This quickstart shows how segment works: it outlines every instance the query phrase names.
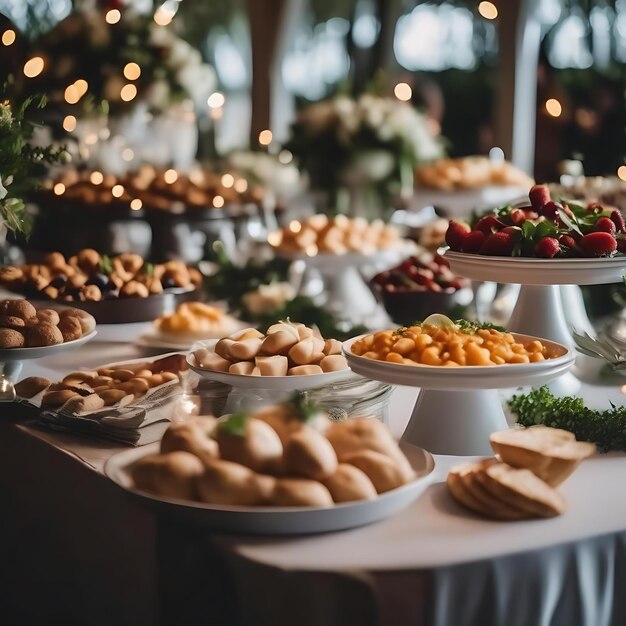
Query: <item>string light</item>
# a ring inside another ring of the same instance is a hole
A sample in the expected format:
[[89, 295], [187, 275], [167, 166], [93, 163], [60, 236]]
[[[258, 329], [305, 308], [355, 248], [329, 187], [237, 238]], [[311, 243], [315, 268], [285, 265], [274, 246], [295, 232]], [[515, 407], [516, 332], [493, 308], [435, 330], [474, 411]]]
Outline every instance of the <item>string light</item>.
[[549, 98], [545, 103], [545, 109], [549, 115], [556, 118], [561, 116], [562, 111], [562, 107], [560, 102], [553, 98]]
[[14, 43], [16, 39], [16, 32], [11, 29], [7, 30], [3, 32], [1, 40], [3, 45], [8, 47]]
[[136, 97], [137, 93], [137, 87], [133, 84], [127, 84], [121, 89], [120, 96], [123, 101], [128, 102], [132, 100]]
[[124, 188], [121, 184], [118, 184], [114, 185], [111, 191], [112, 195], [117, 198], [118, 198], [122, 196], [124, 192]]
[[168, 169], [164, 174], [164, 179], [167, 184], [173, 184], [178, 178], [178, 173], [173, 169]]
[[220, 208], [224, 206], [225, 202], [224, 198], [220, 195], [216, 195], [213, 199], [213, 206], [216, 208]]
[[143, 204], [141, 200], [142, 199], [136, 198], [130, 202], [130, 208], [133, 210], [139, 210], [142, 208]]
[[292, 154], [289, 150], [284, 149], [278, 154], [278, 158], [279, 162], [285, 165], [290, 163], [293, 159], [293, 155]]
[[43, 71], [44, 67], [44, 62], [43, 57], [37, 56], [28, 60], [25, 64], [23, 70], [24, 75], [28, 78], [33, 78], [39, 75]]
[[271, 131], [267, 129], [266, 130], [262, 130], [259, 134], [259, 136], [258, 140], [260, 145], [267, 146], [271, 144], [273, 136]]
[[91, 132], [93, 133], [89, 133], [85, 138], [84, 141], [86, 145], [95, 145], [98, 141], [98, 134], [94, 132]]
[[231, 174], [227, 173], [222, 176], [221, 181], [222, 186], [226, 188], [230, 188], [233, 187], [235, 180], [234, 181], [234, 176]]
[[207, 102], [208, 106], [213, 109], [216, 109], [224, 106], [225, 102], [225, 97], [222, 93], [218, 92], [214, 92], [208, 97]]
[[105, 21], [109, 24], [113, 25], [119, 22], [121, 18], [121, 12], [117, 9], [110, 9], [105, 15]]
[[133, 62], [128, 62], [123, 69], [123, 73], [126, 79], [131, 80], [136, 80], [140, 77], [141, 73], [141, 68], [137, 63]]
[[59, 196], [63, 194], [65, 192], [66, 188], [64, 184], [62, 183], [56, 183], [53, 188], [54, 194]]
[[80, 99], [80, 95], [78, 90], [76, 86], [73, 84], [68, 86], [65, 90], [64, 97], [66, 102], [70, 104], [76, 104]]
[[617, 172], [617, 176], [623, 181], [626, 181], [626, 165], [622, 165], [618, 168]]
[[63, 123], [63, 127], [65, 131], [70, 132], [74, 131], [76, 127], [77, 123], [76, 117], [72, 115], [68, 115], [64, 118]]
[[74, 86], [79, 94], [79, 98], [83, 96], [87, 92], [88, 88], [88, 82], [83, 79], [79, 79], [74, 82]]
[[90, 180], [92, 184], [96, 185], [100, 185], [103, 181], [104, 180], [104, 176], [101, 172], [97, 171], [93, 171], [90, 176]]
[[170, 24], [178, 9], [177, 3], [165, 2], [156, 11], [154, 15], [154, 20], [158, 25], [162, 26], [166, 26]]
[[122, 152], [122, 159], [125, 161], [132, 161], [135, 155], [134, 156], [134, 151], [130, 148], [125, 148]]
[[486, 19], [493, 20], [498, 16], [498, 10], [496, 6], [492, 2], [485, 0], [479, 3], [478, 10], [480, 15]]
[[412, 91], [411, 86], [404, 82], [401, 82], [396, 85], [394, 89], [394, 94], [398, 100], [403, 101], [407, 101], [411, 100], [412, 95]]

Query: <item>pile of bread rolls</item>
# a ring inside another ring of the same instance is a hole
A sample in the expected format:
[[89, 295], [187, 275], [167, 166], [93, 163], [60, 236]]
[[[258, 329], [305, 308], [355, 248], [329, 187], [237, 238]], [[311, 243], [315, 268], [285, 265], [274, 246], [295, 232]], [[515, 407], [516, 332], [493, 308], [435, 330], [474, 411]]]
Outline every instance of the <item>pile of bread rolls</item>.
[[41, 407], [45, 409], [60, 410], [72, 413], [92, 412], [107, 407], [123, 407], [142, 399], [147, 393], [165, 384], [179, 379], [180, 372], [188, 368], [184, 355], [171, 355], [152, 362], [144, 362], [113, 365], [92, 370], [83, 370], [71, 372], [60, 382], [55, 383], [43, 377], [28, 377], [16, 384], [15, 389], [18, 397], [31, 401], [41, 395]]
[[304, 254], [311, 257], [321, 253], [338, 255], [353, 252], [364, 254], [372, 254], [379, 250], [387, 249], [396, 245], [400, 238], [399, 231], [393, 226], [387, 225], [379, 219], [368, 222], [364, 217], [350, 218], [344, 215], [339, 215], [330, 218], [323, 214], [317, 214], [305, 220], [290, 222], [288, 226], [278, 231], [271, 233], [268, 239], [270, 245], [285, 253]]
[[25, 264], [21, 266], [7, 266], [0, 268], [0, 285], [17, 293], [34, 294], [39, 298], [64, 301], [97, 301], [133, 297], [147, 297], [160, 294], [166, 289], [179, 288], [190, 290], [199, 287], [202, 281], [202, 275], [197, 269], [189, 267], [181, 260], [173, 260], [153, 265], [146, 262], [139, 254], [125, 253], [110, 257], [86, 247], [67, 259], [59, 252], [52, 252], [46, 255], [41, 264]]
[[485, 156], [471, 156], [454, 159], [441, 159], [422, 166], [416, 170], [416, 184], [420, 187], [442, 190], [465, 189], [493, 186], [517, 186], [525, 188], [533, 185], [534, 181], [524, 172], [507, 161], [493, 160]]
[[302, 324], [287, 322], [280, 322], [269, 327], [266, 335], [253, 328], [244, 329], [219, 340], [213, 349], [203, 347], [196, 349], [191, 357], [195, 366], [212, 371], [242, 375], [261, 376], [288, 376], [313, 375], [348, 369], [347, 361], [341, 353], [342, 343], [333, 339], [324, 340], [318, 332]]
[[483, 516], [499, 520], [519, 520], [540, 517], [551, 517], [563, 513], [566, 506], [564, 498], [556, 489], [576, 468], [580, 462], [595, 452], [595, 444], [576, 441], [574, 435], [568, 431], [542, 426], [533, 426], [525, 429], [504, 431], [490, 435], [490, 444], [498, 456], [476, 462], [456, 466], [448, 473], [447, 484], [451, 494], [463, 506]]
[[265, 408], [251, 415], [235, 414], [219, 420], [212, 417], [198, 417], [171, 425], [162, 438], [159, 454], [143, 457], [130, 468], [136, 488], [167, 497], [183, 500], [194, 500], [217, 505], [311, 507], [329, 507], [336, 503], [375, 499], [377, 495], [404, 485], [416, 477], [410, 464], [385, 426], [374, 418], [358, 418], [332, 423], [324, 413], [312, 413], [305, 419], [295, 404], [287, 404]]
[[27, 300], [21, 299], [0, 300], [0, 349], [50, 346], [76, 340], [93, 331], [96, 325], [95, 319], [90, 314], [78, 309], [70, 308], [57, 311], [49, 308], [37, 308]]

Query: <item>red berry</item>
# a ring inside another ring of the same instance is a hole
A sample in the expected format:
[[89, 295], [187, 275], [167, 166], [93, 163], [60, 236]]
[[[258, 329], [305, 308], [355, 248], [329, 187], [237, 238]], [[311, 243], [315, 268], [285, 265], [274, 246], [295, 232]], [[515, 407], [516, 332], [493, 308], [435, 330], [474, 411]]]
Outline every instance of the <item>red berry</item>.
[[541, 207], [550, 201], [550, 192], [547, 185], [540, 184], [542, 185], [534, 185], [531, 189], [529, 193], [529, 197], [532, 207], [538, 212], [541, 208]]
[[564, 247], [572, 249], [576, 247], [576, 242], [575, 240], [572, 236], [568, 235], [561, 235], [558, 239], [559, 244]]
[[527, 220], [526, 212], [521, 209], [513, 209], [509, 215], [513, 224], [520, 224]]
[[626, 239], [621, 239], [617, 240], [617, 250], [622, 253], [626, 254]]
[[484, 243], [480, 249], [479, 254], [499, 256], [511, 256], [515, 244], [516, 238], [512, 233], [497, 232], [488, 236]]
[[470, 228], [467, 224], [455, 221], [450, 221], [445, 237], [445, 241], [452, 251], [461, 251], [464, 239], [470, 231]]
[[480, 249], [485, 241], [487, 237], [482, 231], [473, 230], [466, 237], [463, 243], [463, 247], [462, 251], [465, 253], [478, 253]]
[[488, 215], [481, 218], [474, 226], [472, 230], [477, 230], [481, 231], [487, 235], [500, 230], [506, 225], [497, 219], [492, 215]]
[[543, 205], [540, 210], [540, 214], [544, 216], [548, 219], [552, 221], [556, 221], [559, 217], [559, 210], [563, 210], [563, 206], [558, 203], [553, 201], [550, 201]]
[[606, 217], [600, 217], [596, 222], [593, 228], [594, 232], [605, 232], [609, 233], [613, 235], [616, 233], [616, 225], [610, 218]]
[[582, 237], [578, 242], [578, 246], [584, 251], [587, 256], [598, 257], [610, 255], [616, 251], [617, 247], [617, 242], [614, 236], [606, 232], [593, 232]]
[[618, 232], [626, 233], [626, 226], [625, 222], [624, 217], [620, 211], [616, 209], [611, 212], [610, 218], [615, 225]]
[[534, 252], [535, 256], [542, 258], [552, 258], [558, 254], [560, 250], [560, 246], [558, 240], [552, 237], [543, 237], [535, 244], [534, 248]]

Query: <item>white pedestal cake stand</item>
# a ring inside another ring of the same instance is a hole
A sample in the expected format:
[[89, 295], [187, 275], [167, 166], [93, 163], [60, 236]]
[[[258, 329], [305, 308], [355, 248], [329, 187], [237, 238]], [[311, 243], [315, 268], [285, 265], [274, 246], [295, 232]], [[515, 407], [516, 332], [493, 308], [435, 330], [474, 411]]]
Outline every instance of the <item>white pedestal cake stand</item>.
[[[454, 273], [474, 280], [521, 284], [521, 288], [516, 305], [507, 326], [510, 331], [546, 338], [570, 347], [575, 345], [564, 313], [559, 285], [580, 285], [619, 283], [626, 272], [626, 256], [622, 255], [610, 258], [539, 259], [531, 258], [486, 256], [461, 253], [448, 250], [444, 253]], [[568, 374], [551, 385], [555, 393], [569, 394], [578, 390], [580, 384], [572, 374]]]
[[[489, 444], [489, 434], [508, 428], [501, 401], [497, 390], [526, 385], [537, 385], [563, 375], [574, 364], [575, 356], [567, 347], [557, 343], [540, 339], [554, 357], [544, 361], [526, 364], [510, 364], [491, 366], [473, 366], [451, 367], [420, 365], [413, 366], [373, 360], [352, 354], [351, 347], [358, 337], [344, 343], [344, 352], [352, 371], [365, 377], [395, 385], [402, 385], [421, 388], [413, 413], [401, 439], [437, 454], [466, 455], [487, 455], [492, 453]], [[528, 342], [537, 337], [515, 334], [518, 340]]]

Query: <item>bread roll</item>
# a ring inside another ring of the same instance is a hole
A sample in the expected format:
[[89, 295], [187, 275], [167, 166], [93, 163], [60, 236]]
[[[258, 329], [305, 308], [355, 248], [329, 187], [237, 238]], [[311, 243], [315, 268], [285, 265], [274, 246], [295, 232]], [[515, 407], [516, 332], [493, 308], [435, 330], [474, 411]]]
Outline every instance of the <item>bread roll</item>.
[[59, 407], [65, 404], [69, 400], [79, 395], [75, 392], [66, 388], [65, 390], [53, 391], [49, 391], [45, 393], [42, 399], [42, 406], [53, 407]]
[[105, 406], [104, 400], [98, 395], [94, 393], [84, 397], [80, 396], [76, 396], [68, 400], [63, 409], [71, 413], [91, 412], [99, 410]]
[[217, 443], [211, 436], [217, 425], [217, 420], [213, 417], [207, 416], [205, 417], [194, 417], [182, 422], [172, 422], [164, 434], [160, 446], [161, 453], [166, 453], [178, 450], [186, 451], [195, 455], [205, 464], [219, 458], [219, 448]]
[[218, 424], [215, 434], [219, 446], [221, 457], [232, 462], [238, 463], [258, 472], [274, 472], [282, 460], [283, 448], [280, 438], [270, 425], [261, 420], [249, 416], [245, 421], [242, 434], [231, 434], [223, 423]]
[[328, 489], [320, 483], [312, 480], [297, 478], [284, 478], [282, 479], [277, 479], [275, 485], [271, 498], [271, 504], [278, 506], [298, 506], [321, 507], [329, 507], [333, 505], [333, 499]]
[[298, 337], [291, 333], [285, 330], [278, 330], [266, 336], [261, 345], [261, 353], [267, 355], [282, 355], [287, 354], [292, 347], [298, 342]]
[[137, 488], [168, 497], [184, 500], [193, 500], [197, 498], [196, 479], [203, 473], [204, 469], [201, 461], [195, 455], [182, 451], [176, 451], [163, 455], [150, 455], [142, 458], [133, 465], [131, 472], [134, 483]]
[[594, 444], [583, 442], [577, 442], [573, 434], [564, 430], [539, 425], [519, 430], [510, 430], [492, 434], [489, 440], [495, 453], [506, 463], [517, 468], [527, 468], [552, 486], [557, 486], [570, 476], [582, 460], [592, 455], [596, 449]]
[[476, 474], [477, 480], [494, 496], [516, 508], [541, 517], [552, 517], [563, 513], [565, 509], [565, 502], [562, 496], [528, 469], [516, 469], [504, 463], [496, 463], [488, 467], [483, 471]]
[[319, 365], [301, 365], [293, 367], [288, 370], [287, 374], [291, 376], [316, 375], [324, 373]]
[[235, 343], [232, 339], [228, 338], [224, 338], [219, 340], [216, 344], [214, 349], [215, 353], [223, 358], [228, 360], [230, 356], [230, 347]]
[[229, 373], [239, 375], [252, 375], [252, 372], [255, 366], [253, 362], [247, 361], [242, 361], [235, 363], [231, 364], [228, 370]]
[[347, 369], [348, 366], [346, 358], [343, 355], [337, 354], [333, 355], [329, 355], [322, 358], [319, 365], [324, 372], [331, 372], [343, 370]]
[[323, 351], [325, 355], [340, 355], [342, 351], [342, 343], [335, 339], [327, 339], [324, 343]]
[[314, 429], [305, 426], [289, 436], [285, 445], [283, 459], [286, 473], [304, 477], [320, 481], [330, 476], [336, 471], [338, 463], [336, 454], [329, 441], [324, 436]]
[[394, 460], [383, 454], [370, 450], [364, 450], [348, 455], [344, 460], [345, 463], [353, 465], [365, 473], [373, 484], [378, 494], [386, 492], [401, 486], [407, 482], [406, 478], [402, 470]]
[[316, 352], [316, 345], [315, 347], [312, 337], [307, 338], [299, 341], [290, 348], [288, 352], [289, 359], [297, 365], [306, 365], [311, 363]]
[[212, 461], [205, 467], [204, 471], [196, 480], [198, 494], [201, 501], [213, 504], [250, 506], [261, 504], [269, 500], [274, 489], [275, 479], [270, 476], [259, 474], [240, 464], [224, 460]]
[[366, 474], [355, 466], [347, 464], [338, 464], [334, 473], [326, 478], [323, 483], [329, 491], [335, 503], [363, 500], [372, 500], [378, 495], [372, 482]]
[[15, 384], [15, 390], [18, 397], [30, 399], [49, 387], [51, 383], [49, 380], [41, 377], [28, 377]]
[[332, 423], [326, 434], [337, 454], [339, 461], [343, 462], [349, 455], [364, 450], [371, 450], [385, 455], [394, 460], [402, 472], [405, 482], [413, 479], [414, 472], [410, 464], [400, 449], [397, 443], [385, 425], [377, 419], [371, 418], [351, 418], [343, 422]]
[[254, 338], [258, 339], [262, 339], [264, 335], [261, 332], [254, 328], [246, 328], [231, 335], [229, 338], [234, 341], [241, 341]]
[[224, 372], [228, 372], [231, 362], [215, 353], [210, 352], [203, 348], [199, 348], [194, 353], [196, 363], [199, 367], [213, 371]]
[[256, 357], [255, 364], [258, 368], [261, 376], [286, 376], [288, 369], [288, 361], [287, 357], [280, 355], [274, 355], [276, 356]]
[[247, 339], [235, 341], [229, 348], [229, 353], [232, 360], [251, 360], [255, 358], [259, 352], [262, 343], [260, 338], [249, 338]]

